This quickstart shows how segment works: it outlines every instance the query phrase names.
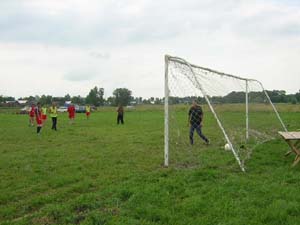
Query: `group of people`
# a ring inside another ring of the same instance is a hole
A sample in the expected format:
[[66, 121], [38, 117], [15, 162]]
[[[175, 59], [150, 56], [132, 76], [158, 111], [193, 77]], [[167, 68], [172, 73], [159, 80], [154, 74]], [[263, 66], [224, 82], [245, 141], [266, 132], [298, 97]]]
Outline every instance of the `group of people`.
[[[57, 131], [57, 121], [58, 113], [56, 104], [54, 103], [48, 108], [45, 106], [40, 106], [42, 105], [38, 102], [36, 105], [32, 103], [29, 113], [29, 126], [34, 126], [34, 119], [36, 120], [37, 128], [37, 134], [40, 134], [40, 132], [44, 124], [47, 119], [47, 112], [49, 112], [49, 115], [52, 120], [52, 128], [50, 129]], [[76, 110], [74, 105], [70, 104], [67, 109], [69, 118], [70, 119], [70, 123], [73, 124], [75, 119]], [[87, 119], [89, 119], [91, 111], [91, 109], [90, 105], [86, 105], [85, 110]]]
[[[47, 111], [52, 119], [52, 130], [57, 130], [57, 107], [54, 102], [47, 110], [46, 106], [41, 107], [41, 103], [37, 103], [37, 105], [32, 104], [29, 114], [30, 117], [29, 122], [32, 127], [34, 124], [34, 118], [36, 118], [37, 128], [37, 133], [39, 134], [41, 130], [43, 125], [47, 119]], [[190, 127], [189, 132], [189, 136], [190, 144], [193, 145], [194, 143], [194, 131], [196, 131], [200, 138], [204, 140], [206, 144], [210, 143], [207, 137], [202, 133], [202, 129], [203, 111], [200, 105], [198, 105], [196, 101], [194, 101], [188, 113], [188, 126]], [[124, 109], [122, 105], [119, 105], [117, 109], [117, 124], [124, 124]], [[68, 110], [70, 122], [72, 125], [74, 122], [76, 111], [75, 106], [71, 104], [68, 106]], [[90, 116], [91, 109], [90, 105], [87, 105], [85, 109], [86, 109], [86, 116], [88, 120]]]

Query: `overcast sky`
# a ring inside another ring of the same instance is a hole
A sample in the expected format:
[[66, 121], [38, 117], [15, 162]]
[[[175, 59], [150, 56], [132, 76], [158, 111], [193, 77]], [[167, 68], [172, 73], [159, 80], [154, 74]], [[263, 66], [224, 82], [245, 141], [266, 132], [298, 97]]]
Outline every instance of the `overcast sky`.
[[105, 88], [105, 96], [111, 96], [114, 88], [125, 87], [132, 90], [134, 96], [151, 97], [162, 97], [164, 85], [164, 54], [182, 57], [192, 63], [229, 73], [260, 80], [267, 89], [282, 89], [290, 93], [297, 93], [300, 87], [300, 0], [294, 0], [166, 0], [162, 1], [154, 0], [0, 0], [0, 95], [19, 97], [24, 96], [46, 94], [56, 96], [64, 96], [65, 94], [86, 96], [91, 88], [96, 86]]

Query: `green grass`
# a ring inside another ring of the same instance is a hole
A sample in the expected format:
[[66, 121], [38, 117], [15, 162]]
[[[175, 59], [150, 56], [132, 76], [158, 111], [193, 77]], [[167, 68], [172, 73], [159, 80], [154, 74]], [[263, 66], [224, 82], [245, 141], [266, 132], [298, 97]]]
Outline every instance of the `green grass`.
[[[116, 115], [114, 109], [104, 109], [91, 115], [91, 119], [87, 121], [84, 114], [77, 114], [75, 125], [69, 125], [66, 114], [60, 114], [58, 120], [58, 132], [52, 131], [48, 120], [40, 136], [35, 135], [36, 128], [28, 126], [28, 116], [11, 113], [0, 113], [0, 224], [134, 224], [138, 225], [171, 224], [210, 224], [214, 225], [267, 224], [273, 225], [292, 224], [300, 224], [300, 210], [299, 179], [300, 165], [291, 168], [293, 156], [283, 157], [288, 147], [280, 138], [257, 147], [247, 165], [247, 173], [242, 173], [230, 152], [221, 151], [214, 143], [210, 146], [199, 145], [199, 152], [196, 156], [197, 166], [182, 168], [173, 164], [168, 168], [163, 168], [163, 112], [160, 107], [151, 108], [147, 107], [127, 112], [125, 116], [125, 125], [116, 126]], [[293, 131], [300, 128], [299, 105], [292, 108], [289, 104], [288, 109], [281, 116]], [[206, 135], [216, 140], [215, 125], [211, 116], [207, 112]], [[260, 118], [262, 112], [257, 112], [257, 118]]]

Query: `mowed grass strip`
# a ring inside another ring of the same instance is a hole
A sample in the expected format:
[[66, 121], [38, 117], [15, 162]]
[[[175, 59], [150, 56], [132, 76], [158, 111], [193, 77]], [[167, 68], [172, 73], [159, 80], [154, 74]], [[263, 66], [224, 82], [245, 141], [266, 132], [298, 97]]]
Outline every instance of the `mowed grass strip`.
[[[288, 147], [280, 138], [257, 147], [251, 158], [247, 163], [247, 173], [242, 173], [230, 152], [225, 152], [213, 143], [209, 147], [199, 145], [199, 153], [196, 158], [199, 162], [196, 167], [184, 168], [172, 165], [168, 168], [163, 168], [163, 112], [161, 107], [150, 108], [148, 107], [126, 112], [124, 125], [117, 125], [115, 110], [107, 108], [93, 114], [87, 121], [84, 114], [78, 114], [74, 125], [69, 124], [66, 113], [59, 115], [57, 132], [50, 130], [51, 121], [48, 120], [40, 136], [35, 135], [36, 128], [28, 126], [28, 116], [5, 113], [0, 113], [0, 180], [0, 224], [298, 224], [300, 220], [300, 198], [298, 194], [300, 184], [299, 167], [291, 168], [293, 156], [283, 157]], [[292, 130], [299, 129], [300, 114], [293, 108], [292, 112], [283, 112], [282, 117]], [[205, 127], [206, 135], [217, 140], [215, 133], [216, 128], [212, 116], [207, 112]], [[236, 118], [236, 112], [232, 112], [232, 119]], [[258, 111], [257, 119], [261, 117]]]

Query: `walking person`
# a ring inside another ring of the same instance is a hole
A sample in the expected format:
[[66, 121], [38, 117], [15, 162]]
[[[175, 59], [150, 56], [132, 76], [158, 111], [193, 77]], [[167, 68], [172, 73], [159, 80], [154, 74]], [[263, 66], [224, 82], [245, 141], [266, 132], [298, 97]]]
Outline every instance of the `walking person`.
[[118, 125], [121, 121], [121, 124], [124, 124], [124, 109], [122, 105], [120, 103], [117, 109], [117, 123]]
[[91, 112], [91, 106], [90, 105], [86, 105], [85, 109], [86, 111], [86, 115], [87, 119], [89, 119]]
[[36, 107], [35, 108], [35, 114], [37, 125], [37, 134], [39, 135], [43, 125], [42, 114], [41, 104], [38, 102]]
[[44, 126], [46, 119], [47, 121], [47, 108], [45, 104], [41, 109], [42, 115], [43, 124]]
[[29, 113], [29, 126], [34, 126], [34, 122], [35, 112], [35, 105], [33, 104], [31, 104], [31, 107]]
[[68, 110], [70, 123], [71, 124], [75, 123], [74, 122], [75, 116], [75, 110], [76, 112], [75, 107], [73, 104], [71, 104], [68, 106]]
[[53, 102], [51, 107], [49, 108], [50, 116], [52, 120], [52, 128], [50, 129], [57, 131], [57, 118], [58, 116], [57, 111], [57, 107], [55, 103]]
[[209, 144], [209, 140], [203, 134], [201, 129], [202, 127], [203, 116], [203, 112], [201, 106], [197, 104], [198, 103], [194, 100], [188, 114], [188, 124], [190, 127], [189, 134], [190, 144], [193, 145], [194, 143], [193, 134], [194, 136], [194, 133], [195, 129], [200, 138], [201, 138], [206, 142], [204, 143]]

